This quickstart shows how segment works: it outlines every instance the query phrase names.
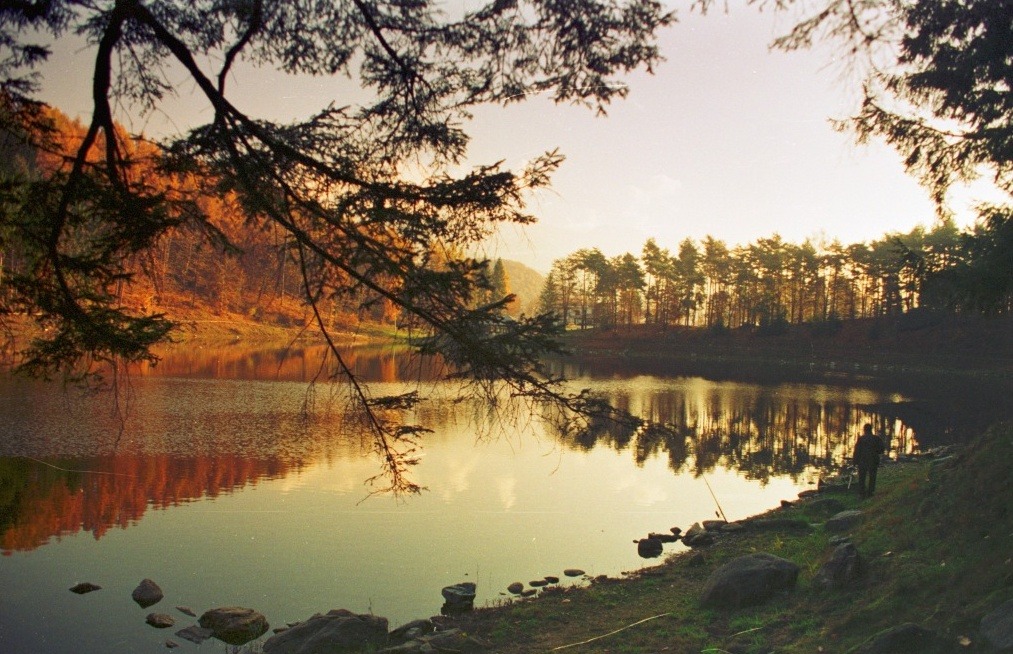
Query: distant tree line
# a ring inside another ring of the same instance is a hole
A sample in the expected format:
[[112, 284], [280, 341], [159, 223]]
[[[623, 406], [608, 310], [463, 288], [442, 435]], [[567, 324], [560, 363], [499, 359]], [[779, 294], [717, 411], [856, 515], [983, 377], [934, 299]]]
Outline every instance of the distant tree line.
[[730, 328], [749, 326], [774, 332], [792, 324], [813, 323], [831, 325], [843, 320], [894, 315], [920, 308], [1005, 315], [1013, 309], [1013, 222], [1010, 211], [994, 208], [972, 230], [960, 231], [951, 219], [941, 219], [932, 228], [917, 227], [907, 233], [893, 233], [871, 243], [789, 243], [776, 234], [745, 245], [729, 247], [724, 241], [708, 236], [700, 242], [685, 238], [674, 253], [648, 238], [639, 257], [629, 253], [609, 258], [596, 249], [582, 249], [554, 262], [540, 296], [540, 310], [556, 315], [564, 324], [584, 329], [639, 324], [666, 326], [676, 325]]

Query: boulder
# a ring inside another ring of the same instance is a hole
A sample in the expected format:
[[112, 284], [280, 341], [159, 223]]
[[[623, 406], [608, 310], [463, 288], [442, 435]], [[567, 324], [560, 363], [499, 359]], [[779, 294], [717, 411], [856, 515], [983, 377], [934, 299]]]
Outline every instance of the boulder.
[[513, 594], [520, 594], [524, 588], [524, 584], [521, 582], [514, 582], [507, 586], [507, 591]]
[[905, 623], [880, 632], [852, 651], [858, 654], [929, 654], [947, 652], [954, 650], [951, 645], [931, 631], [913, 623]]
[[983, 618], [980, 624], [981, 635], [993, 646], [1001, 651], [1013, 649], [1013, 598], [1002, 604]]
[[150, 579], [143, 579], [137, 587], [132, 592], [132, 599], [144, 609], [155, 604], [163, 599], [163, 593], [157, 583]]
[[573, 568], [568, 568], [563, 571], [564, 575], [568, 577], [577, 577], [582, 576], [586, 574], [584, 570]]
[[703, 520], [702, 523], [703, 530], [712, 532], [721, 531], [723, 527], [728, 523], [724, 520]]
[[829, 560], [822, 565], [815, 578], [814, 583], [824, 588], [831, 589], [839, 589], [851, 583], [860, 576], [862, 569], [862, 562], [861, 557], [855, 545], [846, 541], [835, 548]]
[[559, 577], [552, 575], [546, 575], [544, 578], [547, 583], [552, 584], [558, 584], [560, 581]]
[[528, 582], [531, 587], [540, 588], [548, 585], [548, 581], [544, 579], [537, 580], [533, 580]]
[[146, 623], [156, 628], [167, 628], [171, 627], [176, 623], [173, 617], [167, 614], [161, 613], [151, 613], [146, 616]]
[[268, 631], [269, 625], [264, 615], [252, 609], [240, 607], [222, 607], [209, 610], [200, 616], [198, 622], [201, 627], [211, 630], [214, 637], [232, 645], [242, 645], [262, 635]]
[[318, 614], [268, 639], [263, 646], [263, 654], [327, 654], [332, 652], [357, 651], [367, 648], [374, 648], [386, 642], [387, 637], [388, 623], [386, 618], [365, 614], [356, 614], [343, 609], [331, 610], [325, 615]]
[[859, 510], [847, 510], [837, 513], [824, 523], [824, 529], [829, 532], [834, 533], [839, 533], [851, 530], [860, 522], [863, 516], [863, 512]]
[[84, 583], [79, 583], [69, 589], [72, 592], [79, 594], [84, 594], [96, 591], [101, 590], [101, 586], [88, 582], [82, 582]]
[[733, 560], [714, 571], [706, 582], [701, 600], [702, 605], [719, 608], [734, 608], [761, 603], [781, 591], [795, 587], [800, 568], [792, 562], [766, 553], [754, 553]]
[[638, 555], [644, 558], [658, 558], [663, 552], [663, 545], [660, 540], [653, 538], [646, 538], [638, 541], [637, 547]]
[[670, 533], [667, 534], [663, 533], [658, 533], [652, 532], [648, 534], [648, 538], [653, 538], [658, 540], [664, 543], [673, 543], [678, 541], [679, 537], [674, 534]]

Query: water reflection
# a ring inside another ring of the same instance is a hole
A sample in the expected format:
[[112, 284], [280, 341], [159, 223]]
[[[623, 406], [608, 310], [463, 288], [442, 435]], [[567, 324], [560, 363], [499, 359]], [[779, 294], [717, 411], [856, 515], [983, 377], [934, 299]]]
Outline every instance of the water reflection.
[[0, 526], [0, 550], [6, 556], [15, 551], [28, 551], [45, 544], [52, 538], [85, 531], [100, 539], [112, 528], [126, 528], [137, 523], [149, 508], [165, 508], [204, 498], [213, 498], [265, 479], [281, 478], [298, 470], [301, 466], [274, 459], [255, 459], [234, 455], [207, 457], [179, 458], [163, 455], [145, 455], [130, 454], [61, 461], [46, 462], [28, 458], [0, 458]]
[[[52, 538], [82, 530], [100, 538], [111, 528], [136, 524], [150, 507], [166, 507], [256, 484], [259, 480], [281, 478], [321, 461], [369, 459], [369, 438], [346, 420], [341, 392], [313, 381], [325, 376], [329, 356], [323, 347], [251, 351], [242, 348], [166, 352], [157, 368], [139, 368], [131, 381], [128, 406], [113, 412], [110, 399], [25, 381], [0, 382], [4, 419], [0, 434], [0, 500], [0, 545], [5, 553], [38, 547]], [[862, 423], [871, 422], [887, 439], [894, 454], [912, 452], [932, 429], [952, 436], [963, 423], [935, 403], [865, 388], [793, 383], [763, 384], [616, 374], [578, 381], [620, 408], [647, 419], [659, 427], [637, 429], [606, 422], [579, 433], [555, 434], [555, 447], [578, 453], [610, 452], [640, 468], [653, 461], [663, 461], [672, 474], [696, 477], [724, 469], [764, 485], [777, 476], [802, 484], [814, 471], [832, 469], [846, 460]], [[383, 392], [397, 393], [424, 383], [431, 399], [400, 418], [434, 428], [423, 444], [427, 451], [446, 439], [512, 440], [518, 431], [553, 432], [523, 405], [493, 408], [481, 401], [449, 401], [438, 379], [439, 364], [381, 349], [348, 351], [345, 360]], [[467, 474], [468, 467], [450, 467], [448, 480]], [[499, 493], [509, 498], [514, 491], [500, 479]]]

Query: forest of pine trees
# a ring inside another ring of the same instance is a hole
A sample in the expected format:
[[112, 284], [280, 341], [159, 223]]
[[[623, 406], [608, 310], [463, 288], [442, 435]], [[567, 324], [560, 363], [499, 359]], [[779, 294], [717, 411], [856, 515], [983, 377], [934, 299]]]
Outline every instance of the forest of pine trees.
[[713, 328], [753, 327], [774, 333], [789, 325], [809, 323], [833, 326], [843, 320], [887, 316], [922, 308], [1007, 315], [1013, 308], [1013, 260], [1013, 222], [1006, 213], [996, 209], [978, 226], [962, 233], [951, 220], [941, 220], [931, 228], [917, 227], [907, 233], [888, 234], [872, 243], [789, 243], [776, 234], [745, 245], [730, 247], [723, 241], [707, 236], [701, 243], [685, 238], [674, 253], [648, 238], [639, 257], [627, 253], [610, 259], [597, 249], [581, 249], [553, 263], [540, 297], [540, 310], [556, 314], [565, 325], [583, 329], [637, 324], [699, 326]]

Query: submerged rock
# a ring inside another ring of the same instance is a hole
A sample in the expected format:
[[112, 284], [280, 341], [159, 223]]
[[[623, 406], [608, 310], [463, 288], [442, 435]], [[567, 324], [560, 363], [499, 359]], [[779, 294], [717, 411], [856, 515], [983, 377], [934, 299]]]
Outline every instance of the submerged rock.
[[268, 631], [269, 625], [265, 616], [252, 609], [240, 607], [222, 607], [206, 611], [198, 620], [201, 627], [211, 630], [214, 637], [232, 645], [242, 645], [262, 635]]
[[184, 614], [192, 617], [196, 617], [196, 613], [192, 608], [185, 606], [175, 606], [176, 610]]
[[167, 628], [171, 627], [176, 623], [172, 616], [162, 613], [151, 613], [146, 616], [146, 623], [156, 628]]
[[132, 592], [132, 599], [144, 609], [155, 604], [163, 599], [163, 593], [160, 587], [152, 580], [147, 578], [142, 580], [138, 586]]
[[92, 583], [88, 582], [82, 582], [84, 583], [79, 583], [69, 589], [72, 592], [79, 594], [85, 594], [91, 592], [101, 590], [102, 587]]
[[179, 637], [199, 645], [213, 636], [213, 631], [196, 625], [191, 626], [180, 630], [174, 633]]
[[264, 643], [263, 650], [265, 654], [321, 654], [325, 652], [359, 651], [368, 647], [376, 647], [387, 640], [388, 622], [386, 618], [365, 614], [361, 615], [342, 609], [329, 611], [326, 615], [318, 614], [270, 638]]

